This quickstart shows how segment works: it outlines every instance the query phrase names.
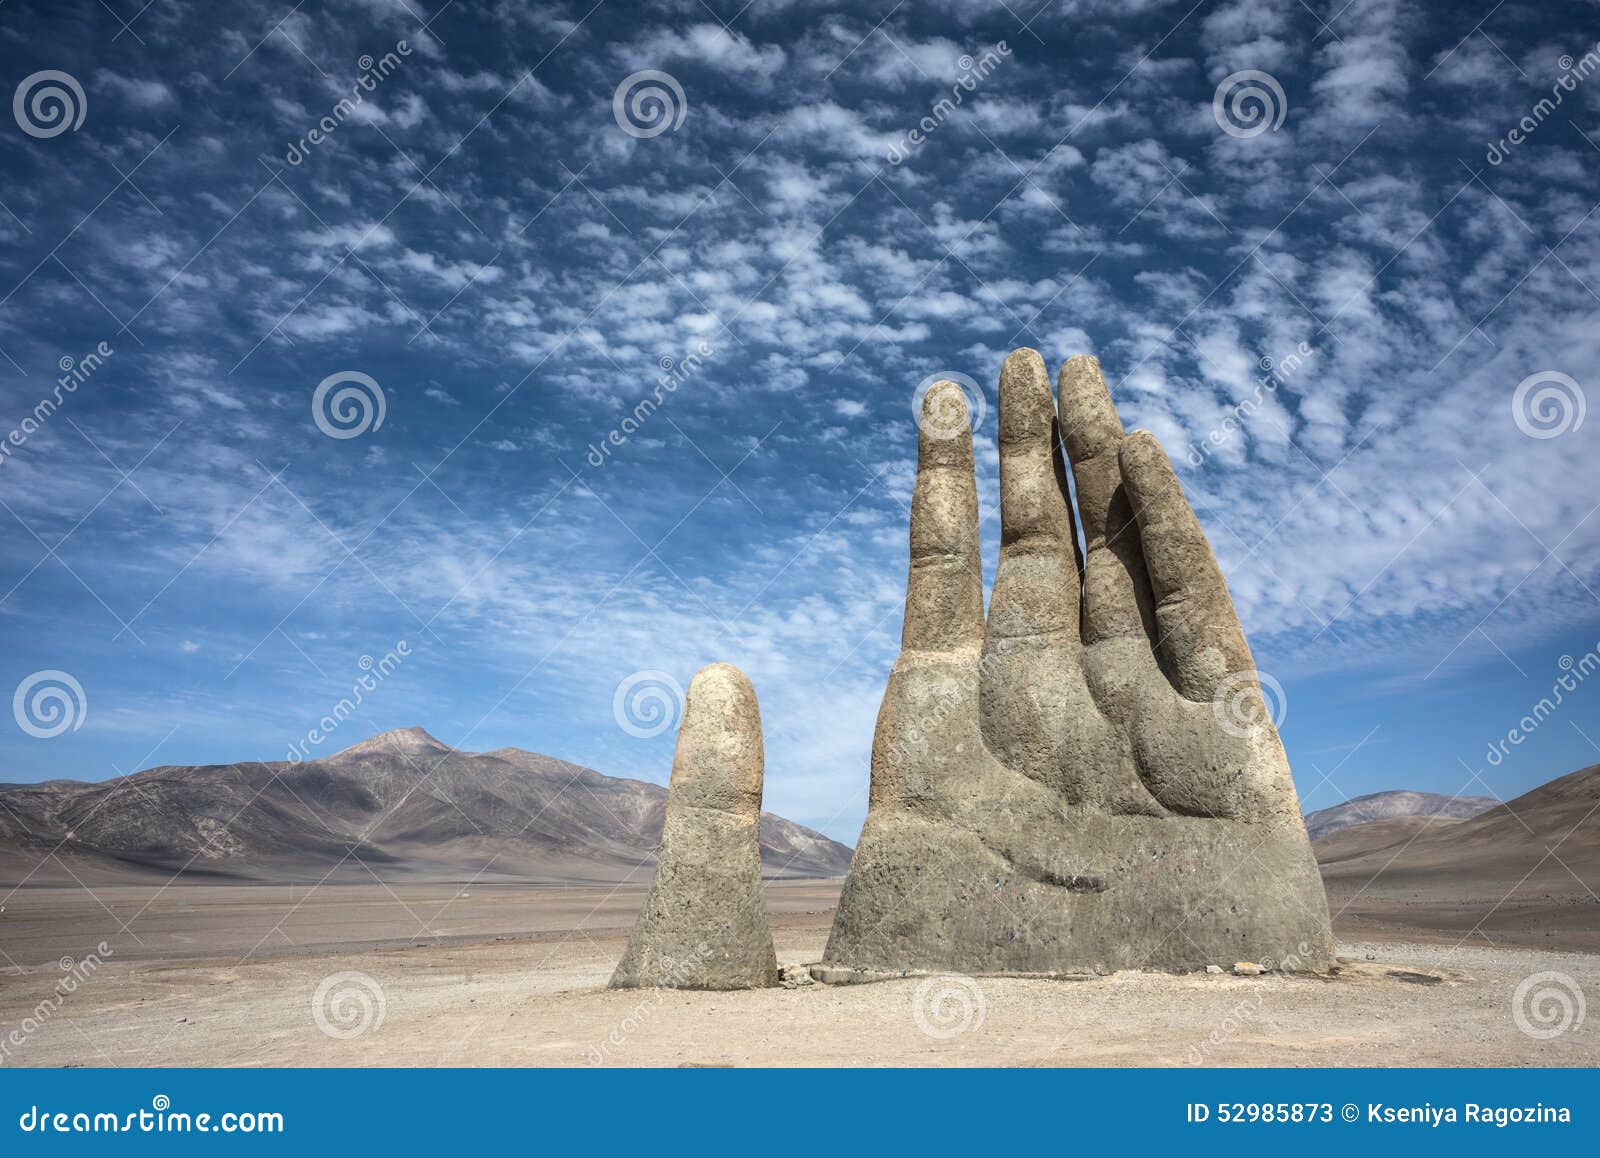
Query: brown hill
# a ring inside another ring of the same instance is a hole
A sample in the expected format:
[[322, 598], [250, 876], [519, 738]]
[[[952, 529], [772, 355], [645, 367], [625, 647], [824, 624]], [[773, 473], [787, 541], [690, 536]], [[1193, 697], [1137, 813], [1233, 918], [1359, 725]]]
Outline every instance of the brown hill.
[[1454, 818], [1469, 818], [1496, 806], [1500, 802], [1493, 797], [1475, 796], [1452, 796], [1406, 790], [1391, 790], [1353, 798], [1338, 805], [1306, 813], [1305, 820], [1310, 837], [1314, 841], [1340, 829], [1395, 817], [1412, 816], [1434, 816]]
[[1600, 952], [1600, 768], [1598, 764], [1564, 776], [1468, 819], [1403, 817], [1381, 820], [1333, 832], [1313, 842], [1327, 888], [1337, 934], [1354, 939], [1436, 940], [1444, 944], [1513, 944], [1541, 948]]
[[[648, 881], [664, 817], [666, 790], [660, 785], [620, 778], [516, 748], [484, 753], [458, 752], [416, 727], [380, 734], [321, 760], [156, 768], [101, 783], [62, 781], [0, 786], [0, 881], [97, 883], [170, 877], [176, 871], [197, 879], [266, 881], [478, 879], [563, 882]], [[841, 876], [849, 865], [850, 848], [773, 814], [762, 813], [762, 863], [768, 877]]]
[[1313, 842], [1313, 849], [1319, 863], [1326, 870], [1328, 866], [1385, 850], [1397, 852], [1422, 834], [1460, 823], [1460, 819], [1434, 816], [1400, 816], [1387, 819], [1371, 821], [1333, 830]]
[[[1380, 877], [1390, 883], [1405, 881], [1421, 885], [1440, 877], [1504, 882], [1508, 889], [1525, 877], [1551, 878], [1575, 889], [1581, 884], [1600, 893], [1600, 765], [1594, 765], [1549, 782], [1513, 800], [1452, 824], [1424, 826], [1396, 842], [1386, 840], [1364, 851], [1324, 863], [1325, 880]], [[1330, 845], [1318, 841], [1319, 860], [1326, 856]], [[1376, 837], [1381, 840], [1390, 833], [1381, 831]]]

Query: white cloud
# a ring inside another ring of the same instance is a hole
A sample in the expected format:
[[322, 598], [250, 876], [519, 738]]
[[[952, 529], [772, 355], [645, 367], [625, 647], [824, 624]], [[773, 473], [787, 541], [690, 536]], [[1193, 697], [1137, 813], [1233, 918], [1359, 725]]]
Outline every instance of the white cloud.
[[170, 87], [164, 82], [152, 79], [127, 77], [110, 70], [101, 70], [94, 75], [96, 83], [111, 89], [116, 97], [139, 109], [156, 108], [173, 102], [175, 97]]

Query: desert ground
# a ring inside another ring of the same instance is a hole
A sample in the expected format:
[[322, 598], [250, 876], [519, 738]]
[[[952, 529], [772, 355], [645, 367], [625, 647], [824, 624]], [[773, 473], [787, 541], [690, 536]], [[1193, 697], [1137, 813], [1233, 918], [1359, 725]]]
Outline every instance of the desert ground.
[[[1593, 910], [1569, 931], [1486, 930], [1504, 909], [1462, 898], [1449, 913], [1383, 895], [1360, 896], [1336, 921], [1344, 963], [1333, 978], [1125, 972], [1076, 982], [985, 978], [966, 985], [913, 978], [858, 986], [808, 985], [754, 992], [609, 991], [604, 986], [623, 949], [643, 885], [575, 887], [419, 885], [265, 886], [189, 885], [19, 889], [0, 912], [0, 1061], [13, 1066], [316, 1065], [735, 1065], [1600, 1065], [1600, 1026], [1593, 1017], [1549, 1039], [1522, 1032], [1513, 1015], [1513, 996], [1523, 979], [1543, 971], [1563, 974], [1580, 993], [1600, 994], [1600, 957], [1591, 953]], [[777, 881], [767, 887], [780, 963], [797, 966], [821, 958], [839, 881]], [[41, 1016], [40, 1007], [69, 975], [83, 978]], [[102, 940], [113, 951], [87, 976], [83, 964]]]

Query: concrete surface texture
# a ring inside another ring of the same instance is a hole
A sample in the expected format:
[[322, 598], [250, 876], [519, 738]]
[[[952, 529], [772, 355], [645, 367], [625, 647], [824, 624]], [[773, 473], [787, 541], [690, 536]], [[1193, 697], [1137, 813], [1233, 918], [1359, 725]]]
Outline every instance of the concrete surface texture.
[[1058, 382], [1059, 413], [1041, 355], [1026, 348], [1008, 356], [1000, 376], [999, 427], [1002, 545], [990, 606], [984, 615], [971, 426], [960, 386], [937, 382], [924, 397], [910, 531], [911, 555], [902, 649], [880, 709], [873, 746], [869, 808], [818, 978], [836, 982], [910, 972], [956, 971], [972, 975], [1102, 973], [1127, 968], [1192, 969], [1252, 960], [1283, 969], [1325, 971], [1334, 961], [1328, 910], [1285, 755], [1226, 586], [1201, 527], [1158, 441], [1145, 431], [1125, 434], [1096, 359], [1079, 355], [1063, 365]]
[[778, 969], [762, 886], [759, 832], [764, 764], [762, 732], [756, 695], [745, 675], [732, 665], [716, 664], [699, 671], [689, 687], [668, 790], [667, 813], [655, 876], [611, 985], [615, 988], [751, 989], [778, 985]]

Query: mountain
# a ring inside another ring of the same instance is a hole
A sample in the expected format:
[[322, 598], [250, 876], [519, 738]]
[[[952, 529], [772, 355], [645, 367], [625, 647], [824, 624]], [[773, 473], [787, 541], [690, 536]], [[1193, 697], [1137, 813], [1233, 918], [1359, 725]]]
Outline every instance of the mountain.
[[1313, 842], [1313, 849], [1319, 864], [1324, 868], [1386, 849], [1392, 850], [1408, 845], [1414, 839], [1428, 832], [1438, 831], [1461, 822], [1460, 818], [1432, 816], [1399, 816], [1355, 824], [1328, 832]]
[[1305, 819], [1309, 835], [1313, 841], [1340, 829], [1395, 817], [1418, 816], [1432, 816], [1464, 819], [1475, 816], [1499, 804], [1495, 798], [1478, 796], [1450, 796], [1404, 790], [1393, 790], [1357, 797], [1335, 806], [1306, 813]]
[[1600, 890], [1600, 764], [1555, 779], [1513, 800], [1464, 819], [1440, 819], [1408, 829], [1390, 818], [1322, 838], [1313, 843], [1328, 885], [1384, 886], [1422, 893], [1469, 884], [1492, 892], [1523, 891], [1579, 892], [1591, 900]]
[[[405, 879], [566, 882], [648, 881], [665, 815], [666, 789], [658, 784], [619, 778], [514, 747], [486, 753], [458, 752], [416, 727], [382, 733], [320, 760], [155, 768], [98, 784], [66, 780], [0, 786], [0, 881], [107, 883], [168, 878], [175, 872], [211, 880], [282, 881]], [[814, 877], [843, 875], [850, 861], [850, 848], [771, 813], [761, 814], [762, 865], [767, 876]]]

